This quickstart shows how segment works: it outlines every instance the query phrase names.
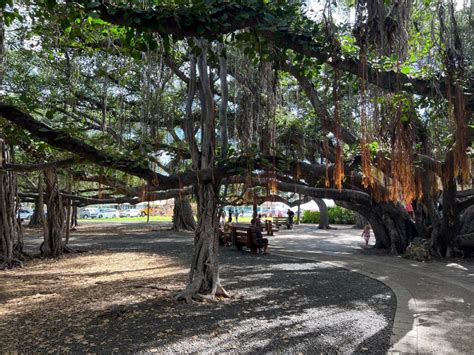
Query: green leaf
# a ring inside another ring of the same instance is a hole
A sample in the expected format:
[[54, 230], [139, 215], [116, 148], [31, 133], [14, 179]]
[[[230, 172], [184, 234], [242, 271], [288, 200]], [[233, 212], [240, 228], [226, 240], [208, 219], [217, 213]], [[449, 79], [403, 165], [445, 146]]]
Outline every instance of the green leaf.
[[200, 25], [201, 26], [198, 26], [196, 30], [198, 34], [202, 34], [206, 31], [205, 30], [204, 26]]
[[414, 71], [414, 68], [410, 66], [405, 66], [401, 68], [400, 72], [406, 75], [409, 74]]
[[55, 9], [54, 8], [57, 4], [56, 0], [46, 0], [46, 5], [49, 10]]
[[50, 120], [54, 117], [55, 110], [48, 110], [46, 113], [46, 117]]

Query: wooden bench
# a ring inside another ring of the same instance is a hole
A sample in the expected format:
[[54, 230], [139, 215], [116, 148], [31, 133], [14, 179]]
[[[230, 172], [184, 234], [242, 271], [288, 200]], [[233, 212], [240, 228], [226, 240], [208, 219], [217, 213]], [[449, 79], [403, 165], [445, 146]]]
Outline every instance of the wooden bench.
[[268, 236], [273, 236], [274, 234], [272, 233], [280, 231], [279, 230], [279, 228], [273, 224], [274, 223], [270, 220], [265, 220], [265, 229], [267, 233]]
[[251, 254], [257, 254], [258, 248], [256, 241], [256, 234], [254, 229], [250, 225], [240, 224], [235, 224], [232, 228], [231, 239], [232, 237], [232, 242], [238, 250], [242, 250], [244, 246], [251, 250]]
[[285, 225], [287, 229], [291, 229], [291, 227], [289, 223], [288, 222], [288, 218], [286, 217], [273, 217], [273, 223], [278, 227], [282, 226], [280, 225]]

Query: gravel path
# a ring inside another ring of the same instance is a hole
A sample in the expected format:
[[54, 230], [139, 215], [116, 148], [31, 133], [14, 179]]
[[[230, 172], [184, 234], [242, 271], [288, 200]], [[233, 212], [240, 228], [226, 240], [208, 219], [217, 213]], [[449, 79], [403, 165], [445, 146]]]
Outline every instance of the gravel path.
[[[249, 352], [341, 352], [348, 353], [359, 352], [382, 353], [388, 350], [392, 323], [397, 302], [392, 291], [380, 282], [346, 270], [315, 262], [297, 261], [274, 255], [256, 256], [230, 248], [221, 248], [221, 277], [226, 288], [234, 297], [229, 300], [222, 300], [216, 304], [200, 303], [187, 304], [174, 302], [171, 296], [185, 284], [187, 274], [181, 273], [173, 279], [167, 279], [171, 284], [159, 284], [149, 278], [144, 281], [143, 287], [156, 287], [154, 295], [138, 302], [126, 302], [89, 316], [82, 337], [86, 339], [100, 339], [97, 344], [74, 342], [67, 347], [73, 352], [91, 351], [96, 352], [224, 352], [228, 351]], [[192, 250], [192, 235], [185, 233], [178, 234], [164, 231], [135, 232], [119, 235], [111, 235], [90, 231], [85, 234], [81, 233], [72, 239], [72, 246], [83, 247], [109, 253], [147, 253], [159, 257], [171, 259], [183, 267], [188, 265]], [[25, 341], [18, 350], [22, 352], [41, 351], [41, 347], [34, 348], [35, 343], [25, 335]], [[63, 336], [53, 327], [45, 332], [51, 337]]]

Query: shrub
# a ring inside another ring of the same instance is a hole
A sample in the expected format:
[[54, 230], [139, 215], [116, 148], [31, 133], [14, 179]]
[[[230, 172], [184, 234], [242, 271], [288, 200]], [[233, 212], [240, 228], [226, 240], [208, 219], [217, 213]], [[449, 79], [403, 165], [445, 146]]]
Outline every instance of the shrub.
[[317, 211], [313, 211], [305, 210], [301, 219], [301, 223], [319, 224], [320, 222], [320, 213]]
[[[356, 224], [356, 217], [354, 212], [350, 210], [340, 207], [329, 207], [328, 212], [329, 224]], [[320, 224], [320, 213], [317, 211], [311, 211], [305, 210], [302, 215], [301, 223]]]
[[354, 212], [350, 210], [340, 207], [333, 207], [328, 209], [329, 223], [334, 224], [355, 224], [356, 222], [356, 217]]

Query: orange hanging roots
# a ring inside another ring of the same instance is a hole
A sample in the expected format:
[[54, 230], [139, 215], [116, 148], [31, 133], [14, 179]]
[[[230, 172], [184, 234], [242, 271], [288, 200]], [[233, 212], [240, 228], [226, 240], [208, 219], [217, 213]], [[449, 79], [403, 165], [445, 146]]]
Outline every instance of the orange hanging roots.
[[278, 191], [278, 185], [276, 179], [272, 178], [269, 181], [269, 189], [271, 193], [272, 194], [276, 194]]
[[462, 188], [467, 183], [468, 183], [471, 176], [471, 171], [470, 161], [467, 154], [467, 142], [466, 135], [467, 129], [464, 94], [462, 89], [457, 82], [455, 85], [455, 90], [454, 105], [450, 104], [449, 105], [448, 109], [452, 114], [456, 129], [455, 132], [455, 137], [456, 143], [454, 153], [455, 176], [457, 177]]
[[340, 142], [336, 145], [336, 153], [334, 171], [334, 184], [336, 189], [342, 190], [344, 177], [344, 168], [343, 155], [342, 146]]
[[393, 201], [403, 201], [407, 204], [412, 202], [416, 196], [416, 188], [413, 167], [413, 161], [411, 147], [411, 141], [409, 128], [404, 126], [400, 119], [397, 118], [395, 130], [395, 138], [392, 149], [391, 166], [391, 180], [390, 199]]
[[329, 151], [328, 142], [325, 140], [323, 143], [323, 147], [325, 158], [325, 187], [328, 188], [330, 187], [329, 170], [329, 158], [328, 160]]
[[360, 70], [361, 74], [360, 79], [360, 89], [359, 93], [360, 97], [360, 118], [361, 132], [360, 149], [363, 178], [362, 183], [364, 188], [367, 189], [373, 182], [373, 178], [371, 172], [371, 159], [370, 150], [368, 144], [369, 137], [368, 136], [368, 110], [367, 93], [366, 89], [368, 78], [367, 80], [368, 74], [367, 57], [365, 53], [365, 47], [361, 45], [360, 54]]
[[361, 139], [360, 149], [361, 155], [361, 159], [363, 178], [362, 183], [364, 188], [367, 189], [372, 183], [373, 185], [373, 178], [371, 168], [371, 160], [370, 151], [368, 147], [368, 145], [365, 139]]
[[246, 189], [246, 190], [243, 197], [244, 203], [253, 203], [254, 198], [254, 194], [252, 189]]
[[338, 89], [339, 72], [337, 67], [334, 72], [333, 91], [334, 108], [335, 124], [335, 136], [336, 140], [335, 159], [335, 163], [333, 176], [335, 188], [342, 190], [343, 183], [344, 177], [344, 165], [342, 143], [341, 138], [342, 134], [341, 123], [339, 109], [339, 87]]

